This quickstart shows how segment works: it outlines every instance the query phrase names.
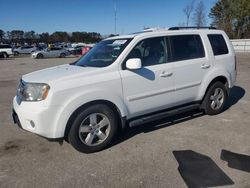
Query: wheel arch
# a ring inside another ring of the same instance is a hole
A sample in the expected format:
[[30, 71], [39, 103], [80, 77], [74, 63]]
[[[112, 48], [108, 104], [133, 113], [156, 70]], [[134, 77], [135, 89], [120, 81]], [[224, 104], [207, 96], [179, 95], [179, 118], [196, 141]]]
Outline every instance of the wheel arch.
[[67, 121], [64, 133], [64, 138], [67, 142], [69, 132], [71, 128], [72, 122], [80, 111], [89, 107], [93, 105], [99, 104], [103, 104], [106, 105], [113, 110], [116, 115], [117, 115], [119, 123], [118, 121], [118, 124], [119, 128], [125, 128], [126, 124], [126, 117], [123, 117], [121, 112], [117, 105], [110, 101], [101, 99], [100, 100], [96, 100], [88, 102], [80, 106], [75, 110], [71, 114]]
[[229, 95], [229, 82], [226, 76], [220, 75], [216, 77], [210, 80], [210, 81], [207, 85], [203, 92], [202, 96], [202, 100], [200, 101], [203, 101], [206, 94], [208, 90], [211, 86], [213, 84], [216, 82], [220, 82], [224, 84], [226, 88], [227, 92], [227, 95]]

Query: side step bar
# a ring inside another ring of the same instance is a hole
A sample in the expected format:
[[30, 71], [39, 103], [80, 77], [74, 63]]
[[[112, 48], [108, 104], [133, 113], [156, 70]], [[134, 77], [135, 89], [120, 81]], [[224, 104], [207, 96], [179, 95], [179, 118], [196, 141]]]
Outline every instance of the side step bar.
[[198, 109], [200, 106], [200, 104], [194, 104], [186, 106], [171, 110], [154, 114], [142, 117], [143, 118], [136, 119], [129, 122], [129, 127], [135, 127], [142, 124], [150, 122], [161, 119], [178, 114], [188, 111]]

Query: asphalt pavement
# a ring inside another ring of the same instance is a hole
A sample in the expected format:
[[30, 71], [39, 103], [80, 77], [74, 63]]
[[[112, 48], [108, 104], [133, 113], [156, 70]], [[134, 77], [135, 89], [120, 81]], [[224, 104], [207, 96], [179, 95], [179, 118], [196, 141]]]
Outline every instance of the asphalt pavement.
[[208, 116], [196, 111], [190, 112], [123, 131], [109, 148], [93, 154], [84, 154], [77, 151], [66, 142], [61, 145], [54, 142], [49, 142], [45, 139], [14, 126], [11, 115], [12, 111], [12, 100], [16, 92], [17, 83], [23, 74], [44, 68], [76, 61], [74, 57], [65, 58], [43, 59], [36, 60], [29, 57], [21, 57], [5, 59], [0, 59], [0, 188], [11, 187], [25, 188], [42, 187], [77, 187], [81, 188], [94, 187], [126, 187], [130, 188], [137, 187], [175, 187], [179, 188], [200, 186], [207, 187], [212, 186], [245, 188], [250, 187], [250, 97], [250, 54], [237, 54], [237, 65], [238, 73], [236, 85], [232, 90], [226, 109], [223, 113], [215, 116]]

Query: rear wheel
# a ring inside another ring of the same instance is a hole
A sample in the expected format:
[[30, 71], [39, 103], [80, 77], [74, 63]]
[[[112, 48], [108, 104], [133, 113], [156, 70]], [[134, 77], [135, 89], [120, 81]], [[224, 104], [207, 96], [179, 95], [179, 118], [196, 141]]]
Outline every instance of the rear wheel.
[[37, 59], [42, 59], [44, 57], [43, 54], [39, 53], [38, 55], [37, 53]]
[[14, 56], [18, 56], [19, 54], [19, 52], [15, 51], [14, 54]]
[[202, 103], [202, 107], [205, 113], [209, 115], [215, 115], [221, 113], [223, 110], [224, 109], [227, 98], [227, 92], [225, 84], [224, 84], [220, 82], [214, 82], [209, 88]]
[[85, 153], [90, 153], [98, 151], [103, 149], [108, 146], [113, 139], [117, 131], [117, 118], [114, 112], [108, 106], [101, 104], [97, 105], [94, 105], [88, 108], [77, 114], [75, 119], [72, 124], [72, 126], [69, 132], [68, 139], [72, 146], [79, 151]]
[[66, 56], [66, 54], [65, 53], [61, 53], [60, 56], [61, 58], [65, 58]]

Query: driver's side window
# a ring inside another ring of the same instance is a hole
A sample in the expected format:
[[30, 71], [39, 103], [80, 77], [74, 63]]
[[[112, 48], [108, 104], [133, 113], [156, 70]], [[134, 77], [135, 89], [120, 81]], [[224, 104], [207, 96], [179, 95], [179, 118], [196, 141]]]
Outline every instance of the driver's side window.
[[142, 65], [143, 67], [148, 66], [160, 64], [168, 62], [167, 61], [166, 55], [165, 42], [164, 37], [157, 37], [155, 38], [151, 38], [143, 40], [136, 45], [131, 51], [127, 57], [126, 60], [133, 58], [140, 58], [142, 62]]

